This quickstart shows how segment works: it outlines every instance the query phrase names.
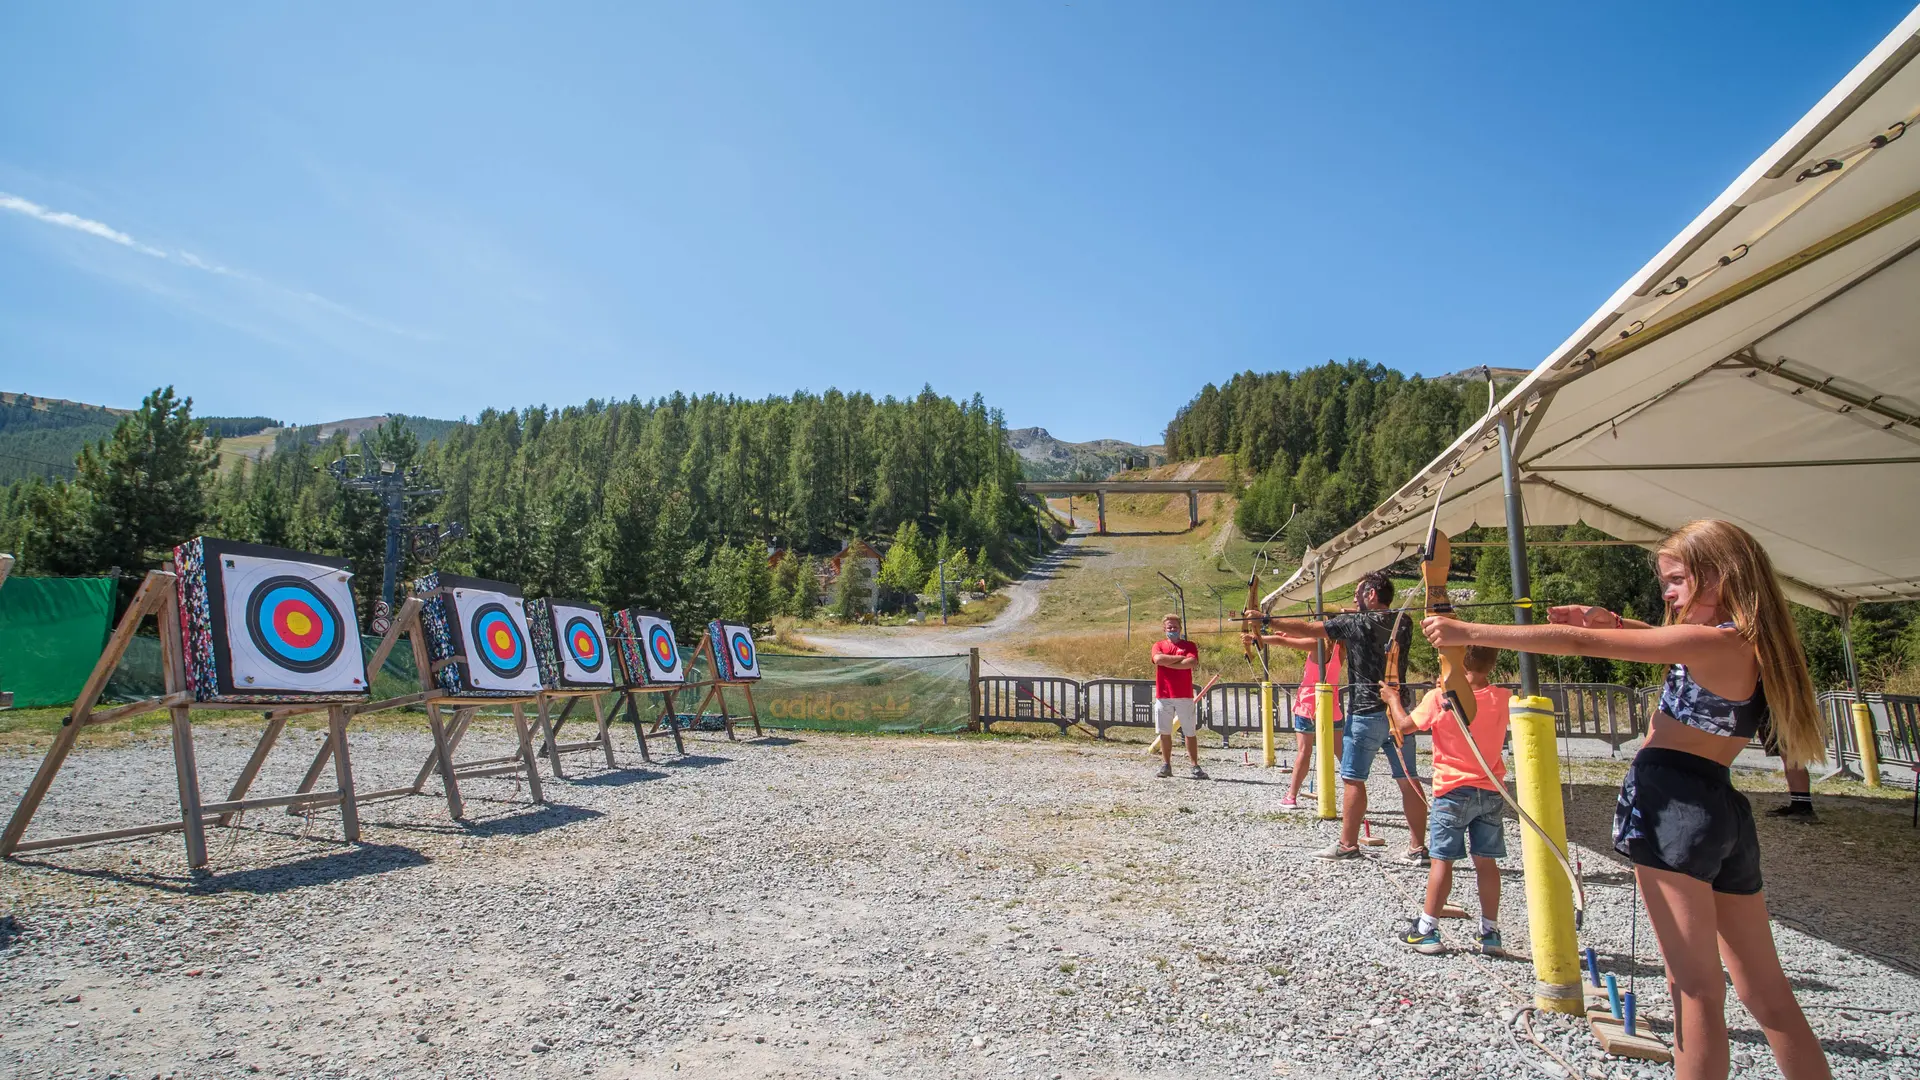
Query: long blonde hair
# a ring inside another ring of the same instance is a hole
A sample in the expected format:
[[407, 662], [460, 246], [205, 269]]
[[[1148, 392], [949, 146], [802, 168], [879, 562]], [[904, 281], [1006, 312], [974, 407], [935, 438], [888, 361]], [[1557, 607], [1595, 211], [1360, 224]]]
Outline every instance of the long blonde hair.
[[[1716, 581], [1720, 589], [1720, 612], [1755, 649], [1774, 734], [1784, 764], [1807, 766], [1824, 760], [1826, 743], [1805, 654], [1793, 617], [1767, 553], [1747, 532], [1730, 522], [1709, 519], [1692, 521], [1670, 535], [1656, 552], [1676, 559], [1685, 567], [1697, 590]], [[1668, 610], [1668, 623], [1686, 620], [1689, 610]]]

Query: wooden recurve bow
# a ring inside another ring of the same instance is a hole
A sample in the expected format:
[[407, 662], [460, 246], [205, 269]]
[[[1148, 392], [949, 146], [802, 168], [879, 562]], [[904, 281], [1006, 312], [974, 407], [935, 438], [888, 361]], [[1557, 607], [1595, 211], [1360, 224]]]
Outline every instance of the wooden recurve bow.
[[[1442, 694], [1445, 710], [1458, 722], [1467, 745], [1483, 774], [1520, 818], [1543, 842], [1567, 874], [1575, 910], [1575, 930], [1583, 928], [1586, 905], [1582, 880], [1563, 849], [1517, 801], [1507, 786], [1497, 777], [1474, 738], [1470, 726], [1475, 717], [1476, 698], [1467, 679], [1464, 660], [1465, 646], [1437, 647], [1440, 671], [1436, 682]], [[1425, 614], [1430, 617], [1458, 618], [1446, 588], [1451, 561], [1450, 539], [1438, 529], [1438, 516], [1449, 476], [1442, 481], [1422, 551], [1421, 576], [1426, 593]]]

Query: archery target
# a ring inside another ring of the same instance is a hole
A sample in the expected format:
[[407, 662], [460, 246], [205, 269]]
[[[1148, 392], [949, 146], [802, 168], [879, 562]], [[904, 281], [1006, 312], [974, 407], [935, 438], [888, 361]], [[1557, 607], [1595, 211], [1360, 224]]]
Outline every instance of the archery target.
[[642, 615], [633, 621], [646, 667], [646, 678], [648, 683], [683, 683], [686, 678], [685, 666], [670, 621], [658, 616]]
[[537, 666], [533, 663], [522, 599], [499, 592], [457, 588], [453, 592], [454, 608], [462, 635], [468, 681], [473, 688], [488, 690], [523, 690], [531, 693], [541, 689]]
[[355, 621], [350, 572], [322, 565], [240, 554], [218, 554], [227, 648], [231, 664], [231, 683], [237, 692], [361, 693], [367, 691], [361, 641]]
[[758, 679], [760, 675], [758, 668], [758, 656], [750, 628], [743, 625], [720, 622], [716, 624], [719, 631], [716, 646], [724, 652], [723, 668], [728, 678], [737, 681]]
[[568, 684], [614, 685], [614, 675], [601, 614], [597, 609], [554, 602], [551, 607], [563, 679]]

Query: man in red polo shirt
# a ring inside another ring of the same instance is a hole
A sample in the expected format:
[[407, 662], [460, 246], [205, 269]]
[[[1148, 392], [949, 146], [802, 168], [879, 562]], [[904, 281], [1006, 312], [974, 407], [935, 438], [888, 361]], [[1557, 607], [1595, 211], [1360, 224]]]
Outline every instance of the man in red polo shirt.
[[1177, 615], [1169, 614], [1162, 619], [1165, 639], [1154, 643], [1150, 658], [1155, 667], [1154, 722], [1160, 739], [1163, 764], [1156, 776], [1163, 778], [1172, 776], [1171, 756], [1176, 722], [1184, 737], [1193, 779], [1209, 779], [1198, 760], [1198, 713], [1194, 695], [1193, 672], [1199, 662], [1197, 644], [1183, 638], [1181, 621]]

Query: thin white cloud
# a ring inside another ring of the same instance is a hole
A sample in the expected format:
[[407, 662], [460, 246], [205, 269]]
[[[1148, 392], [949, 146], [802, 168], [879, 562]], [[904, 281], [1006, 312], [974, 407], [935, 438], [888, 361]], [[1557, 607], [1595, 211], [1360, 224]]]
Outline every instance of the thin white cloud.
[[227, 267], [184, 250], [169, 251], [143, 243], [105, 223], [49, 208], [19, 196], [0, 191], [0, 210], [12, 211], [45, 223], [85, 233], [151, 257], [211, 274], [240, 280], [281, 294], [366, 326], [399, 336], [428, 340], [432, 338], [363, 314], [311, 291], [289, 288], [260, 278], [256, 275]]
[[16, 212], [50, 224], [83, 232], [156, 258], [169, 258], [166, 252], [135, 240], [130, 236], [103, 223], [65, 212], [52, 210], [26, 199], [0, 191], [0, 209]]

